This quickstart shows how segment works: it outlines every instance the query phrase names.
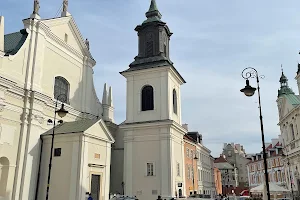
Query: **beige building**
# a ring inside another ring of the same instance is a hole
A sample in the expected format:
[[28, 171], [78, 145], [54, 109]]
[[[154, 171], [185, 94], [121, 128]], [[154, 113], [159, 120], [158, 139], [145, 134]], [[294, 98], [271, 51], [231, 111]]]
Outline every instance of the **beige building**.
[[[267, 161], [268, 171], [268, 181], [284, 187], [288, 187], [287, 184], [285, 173], [285, 168], [283, 162], [284, 157], [283, 156], [283, 152], [282, 145], [279, 140], [280, 139], [272, 139], [272, 143], [266, 144]], [[248, 173], [249, 187], [252, 188], [264, 183], [265, 183], [265, 179], [263, 155], [262, 153], [258, 153], [251, 156], [251, 162], [248, 163], [247, 166]]]
[[24, 26], [18, 31], [4, 35], [4, 17], [0, 16], [0, 133], [0, 198], [7, 200], [22, 200], [45, 199], [46, 192], [49, 160], [53, 125], [56, 99], [58, 99], [57, 111], [64, 102], [64, 109], [69, 112], [63, 119], [57, 116], [54, 143], [51, 175], [49, 191], [49, 200], [70, 199], [75, 200], [84, 199], [87, 192], [91, 192], [95, 200], [108, 200], [110, 175], [110, 159], [111, 145], [114, 141], [110, 132], [114, 127], [112, 96], [112, 90], [105, 87], [102, 103], [97, 98], [93, 81], [93, 69], [96, 63], [89, 50], [89, 43], [82, 36], [73, 18], [68, 11], [67, 1], [63, 1], [63, 11], [60, 17], [49, 19], [42, 19], [39, 15], [39, 2], [34, 0], [34, 11], [30, 17], [23, 20]]
[[[278, 95], [277, 102], [279, 117], [279, 123], [281, 134], [281, 141], [283, 148], [283, 154], [285, 155], [283, 159], [283, 164], [285, 169], [284, 173], [286, 177], [287, 185], [288, 189], [293, 190], [294, 194], [298, 193], [299, 196], [300, 180], [299, 172], [300, 164], [300, 137], [299, 133], [300, 121], [299, 115], [300, 107], [300, 100], [299, 95], [296, 95], [289, 86], [287, 77], [282, 73], [279, 81], [280, 83], [280, 88], [278, 91]], [[295, 78], [297, 82], [299, 92], [300, 90], [300, 66], [298, 63], [298, 70]]]
[[224, 146], [222, 154], [225, 155], [227, 161], [233, 166], [234, 166], [237, 171], [238, 178], [237, 179], [237, 186], [244, 187], [248, 187], [248, 181], [247, 164], [249, 161], [250, 160], [246, 158], [246, 153], [244, 147], [243, 149], [243, 145], [231, 143], [224, 143]]

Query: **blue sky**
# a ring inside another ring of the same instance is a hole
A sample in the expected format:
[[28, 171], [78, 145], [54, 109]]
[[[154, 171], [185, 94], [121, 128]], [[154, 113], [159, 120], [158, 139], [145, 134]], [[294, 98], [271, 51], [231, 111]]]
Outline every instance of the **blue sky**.
[[[203, 134], [203, 140], [205, 145], [212, 150], [212, 154], [216, 156], [220, 154], [224, 142], [242, 143], [248, 153], [253, 153], [261, 150], [261, 141], [258, 111], [257, 96], [248, 98], [238, 91], [246, 84], [240, 74], [245, 67], [251, 66], [256, 68], [261, 74], [265, 75], [265, 79], [261, 81], [262, 103], [266, 141], [280, 134], [276, 102], [277, 91], [279, 87], [280, 65], [283, 64], [284, 71], [289, 79], [289, 84], [298, 95], [298, 89], [294, 79], [297, 69], [297, 63], [300, 59], [298, 52], [300, 48], [300, 1], [260, 0], [245, 1], [237, 0], [157, 0], [158, 7], [169, 27], [174, 34], [171, 39], [170, 54], [175, 66], [187, 82], [182, 88], [182, 118], [184, 123], [188, 123], [190, 131], [198, 131]], [[100, 100], [102, 95], [103, 86], [105, 82], [113, 87], [115, 110], [115, 119], [119, 123], [125, 120], [126, 80], [118, 72], [125, 70], [137, 54], [137, 36], [134, 28], [145, 19], [145, 13], [148, 9], [151, 0], [69, 0], [69, 10], [75, 19], [84, 37], [89, 39], [92, 53], [97, 62], [94, 72], [96, 89]], [[1, 3], [0, 14], [5, 16], [5, 33], [17, 31], [23, 27], [21, 19], [28, 18], [32, 11], [33, 0], [7, 0]], [[60, 7], [62, 0], [40, 0], [40, 14], [42, 18], [51, 18], [55, 16]], [[253, 79], [251, 84], [255, 86]]]

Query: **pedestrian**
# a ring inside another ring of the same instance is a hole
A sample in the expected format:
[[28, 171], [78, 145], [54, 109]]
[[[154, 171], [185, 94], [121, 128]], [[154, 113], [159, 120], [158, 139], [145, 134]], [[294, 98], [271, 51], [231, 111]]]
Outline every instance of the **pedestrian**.
[[89, 193], [89, 196], [87, 200], [93, 200], [93, 199], [91, 195], [91, 193]]

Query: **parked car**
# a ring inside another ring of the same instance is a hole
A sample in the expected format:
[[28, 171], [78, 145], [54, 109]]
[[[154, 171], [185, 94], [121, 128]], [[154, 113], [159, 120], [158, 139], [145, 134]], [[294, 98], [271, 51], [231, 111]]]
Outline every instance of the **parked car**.
[[121, 195], [115, 195], [109, 200], [138, 200], [137, 197], [132, 197]]

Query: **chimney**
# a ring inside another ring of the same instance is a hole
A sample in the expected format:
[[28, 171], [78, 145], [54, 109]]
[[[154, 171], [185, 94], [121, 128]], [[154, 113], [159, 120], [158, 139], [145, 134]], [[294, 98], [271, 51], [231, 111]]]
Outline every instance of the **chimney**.
[[4, 16], [0, 16], [0, 51], [4, 52]]
[[182, 127], [188, 131], [188, 124], [183, 124]]

